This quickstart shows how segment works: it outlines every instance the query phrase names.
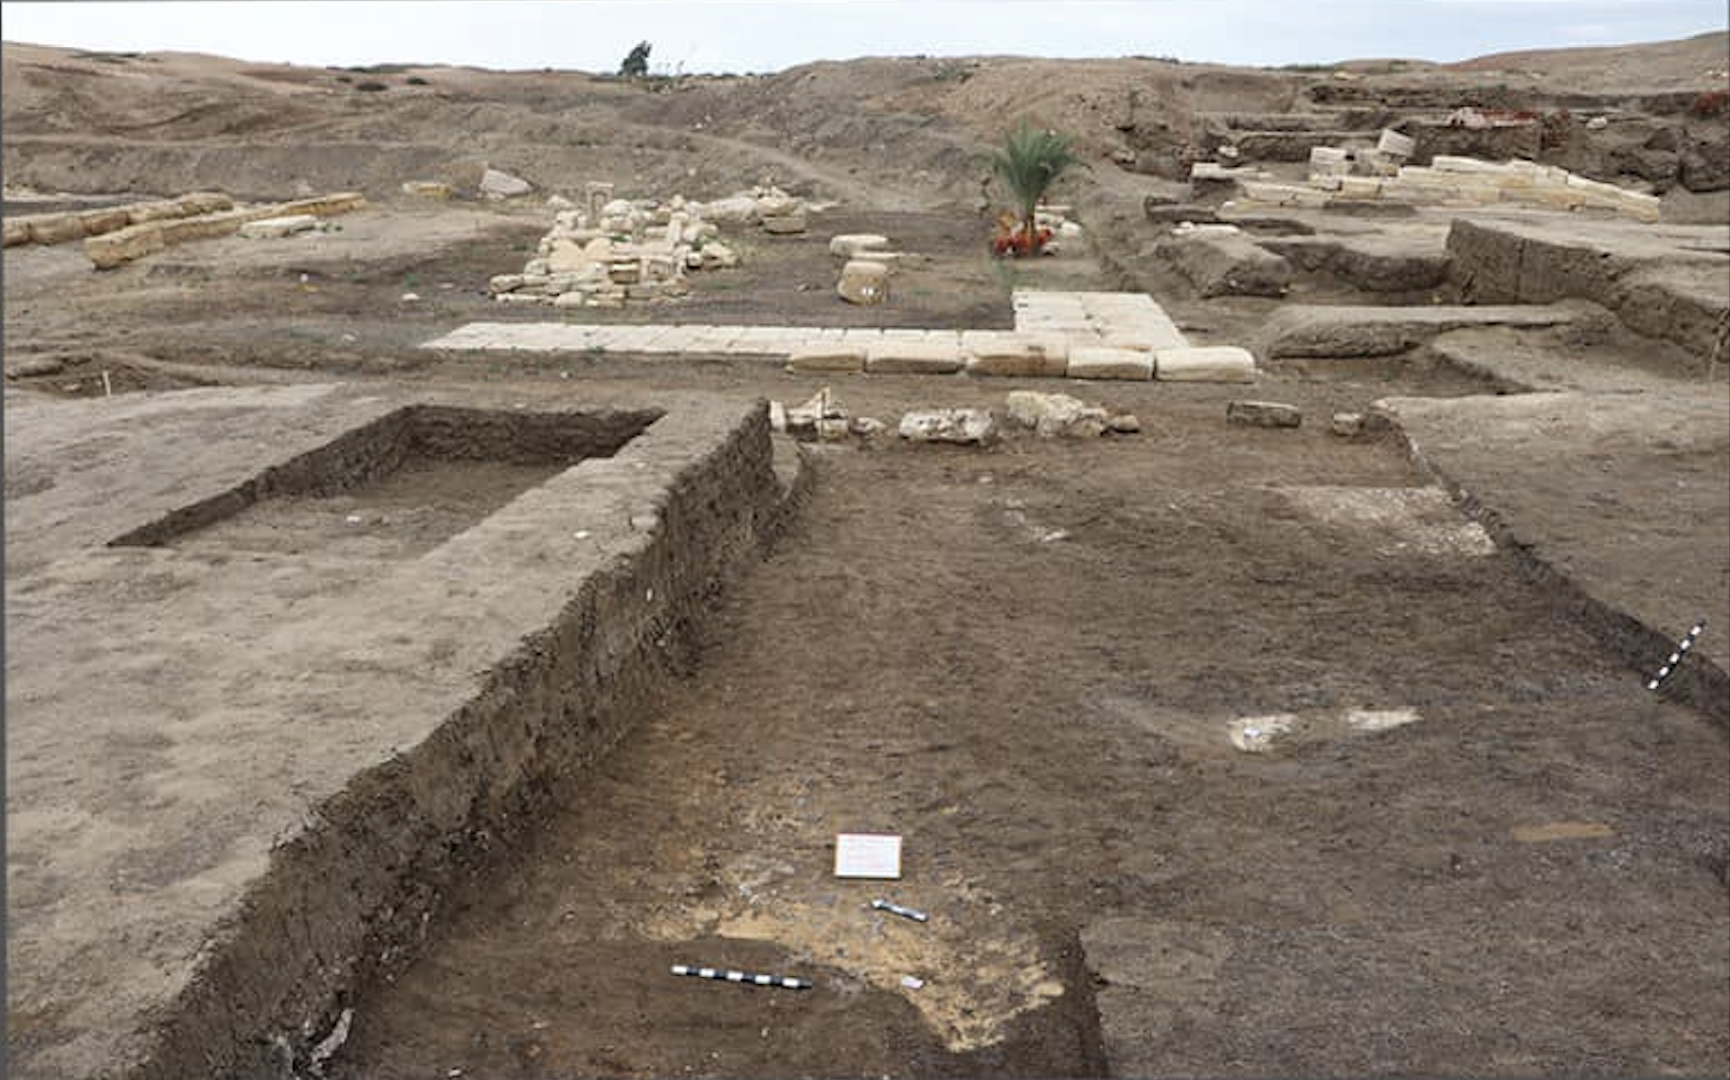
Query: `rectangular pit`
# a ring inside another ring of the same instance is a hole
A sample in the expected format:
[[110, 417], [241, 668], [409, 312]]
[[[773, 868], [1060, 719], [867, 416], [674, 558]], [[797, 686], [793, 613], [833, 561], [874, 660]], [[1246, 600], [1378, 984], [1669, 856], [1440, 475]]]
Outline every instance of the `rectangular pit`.
[[393, 412], [263, 472], [220, 494], [177, 509], [112, 541], [111, 546], [175, 546], [190, 549], [412, 559], [481, 521], [525, 491], [584, 460], [611, 457], [663, 414], [659, 411], [526, 413], [416, 404]]

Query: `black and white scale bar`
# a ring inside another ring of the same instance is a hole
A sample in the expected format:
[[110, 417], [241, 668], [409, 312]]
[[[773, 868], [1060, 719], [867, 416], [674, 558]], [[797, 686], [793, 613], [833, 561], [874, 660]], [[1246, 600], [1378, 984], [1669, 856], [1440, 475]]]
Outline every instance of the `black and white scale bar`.
[[764, 974], [756, 974], [735, 970], [676, 964], [670, 968], [673, 975], [688, 976], [740, 984], [799, 990], [814, 988], [811, 981], [799, 978]]
[[1672, 673], [1693, 645], [1705, 628], [1705, 622], [1701, 621], [1691, 628], [1652, 678], [1647, 682], [1646, 687], [1649, 691], [1656, 691]]
[[886, 911], [905, 918], [923, 923], [928, 920], [928, 915], [924, 912], [903, 906], [884, 899], [873, 899], [870, 906], [876, 910]]

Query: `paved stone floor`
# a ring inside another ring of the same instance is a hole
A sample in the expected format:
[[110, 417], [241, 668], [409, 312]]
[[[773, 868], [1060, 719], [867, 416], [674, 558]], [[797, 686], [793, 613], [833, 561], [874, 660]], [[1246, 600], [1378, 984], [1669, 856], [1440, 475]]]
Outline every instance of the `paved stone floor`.
[[906, 343], [954, 348], [960, 361], [983, 352], [1014, 345], [1117, 348], [1150, 355], [1162, 350], [1187, 348], [1189, 343], [1177, 326], [1151, 297], [1143, 293], [1023, 291], [1013, 293], [1015, 330], [967, 330], [783, 327], [720, 325], [613, 325], [569, 323], [480, 322], [468, 324], [425, 344], [427, 348], [446, 350], [471, 349], [538, 352], [715, 353], [759, 357], [783, 356], [806, 349], [842, 347], [868, 349], [877, 346]]

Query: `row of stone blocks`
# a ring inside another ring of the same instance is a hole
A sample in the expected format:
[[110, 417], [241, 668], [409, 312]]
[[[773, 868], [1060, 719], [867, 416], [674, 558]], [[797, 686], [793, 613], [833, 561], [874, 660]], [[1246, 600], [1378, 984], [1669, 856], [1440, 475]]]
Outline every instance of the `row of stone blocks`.
[[1252, 382], [1255, 374], [1254, 357], [1245, 349], [1229, 346], [1147, 349], [1078, 345], [1028, 339], [1011, 339], [990, 345], [963, 346], [942, 342], [884, 342], [876, 345], [818, 344], [797, 349], [790, 354], [789, 367], [794, 372], [941, 375], [962, 372], [978, 376], [1071, 378], [1092, 380]]
[[232, 235], [249, 223], [304, 215], [327, 217], [358, 210], [366, 204], [359, 192], [343, 192], [280, 203], [239, 209], [230, 209], [184, 217], [146, 221], [85, 239], [85, 252], [97, 269], [110, 269], [178, 244]]
[[11, 216], [4, 218], [4, 247], [11, 247], [22, 244], [54, 245], [101, 235], [152, 222], [184, 218], [230, 210], [234, 204], [226, 195], [212, 192], [196, 192], [174, 199], [154, 200], [113, 207], [96, 208], [75, 212]]

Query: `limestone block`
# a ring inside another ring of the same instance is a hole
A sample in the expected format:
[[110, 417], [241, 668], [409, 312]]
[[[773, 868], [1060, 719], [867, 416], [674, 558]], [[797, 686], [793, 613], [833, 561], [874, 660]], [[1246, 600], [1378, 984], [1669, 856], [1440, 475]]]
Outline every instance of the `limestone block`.
[[798, 373], [825, 373], [840, 372], [855, 373], [863, 371], [866, 363], [866, 348], [845, 345], [838, 342], [804, 347], [793, 350], [789, 358], [789, 369]]
[[704, 269], [722, 269], [736, 267], [740, 261], [738, 256], [731, 247], [718, 241], [707, 241], [699, 250], [701, 264]]
[[185, 216], [189, 211], [185, 210], [178, 201], [154, 200], [136, 204], [127, 207], [129, 222], [134, 225], [177, 217]]
[[1226, 295], [1281, 296], [1294, 280], [1292, 268], [1286, 259], [1265, 249], [1244, 235], [1216, 235], [1208, 231], [1214, 226], [1200, 226], [1185, 235], [1160, 242], [1154, 249], [1155, 257], [1164, 260], [1191, 282], [1201, 297], [1209, 298]]
[[1120, 323], [1108, 323], [1099, 343], [1108, 347], [1147, 350], [1182, 347], [1190, 343], [1174, 323], [1165, 317], [1124, 320]]
[[234, 208], [233, 202], [228, 196], [218, 192], [191, 192], [174, 201], [180, 208], [184, 216], [191, 216], [230, 210]]
[[533, 185], [518, 177], [490, 167], [484, 171], [479, 184], [479, 191], [483, 197], [492, 200], [500, 200], [529, 193], [533, 190]]
[[311, 214], [322, 217], [346, 213], [364, 208], [365, 198], [360, 192], [341, 192], [295, 200], [267, 208], [261, 216], [275, 216], [295, 214]]
[[22, 218], [4, 218], [0, 223], [3, 227], [5, 248], [31, 242], [31, 235], [28, 221]]
[[1151, 351], [1099, 346], [1080, 346], [1070, 348], [1067, 365], [1067, 377], [1081, 379], [1103, 379], [1145, 381], [1154, 377], [1155, 354]]
[[28, 220], [30, 237], [35, 244], [52, 245], [84, 238], [87, 234], [84, 223], [77, 215], [70, 214], [33, 215]]
[[1239, 400], [1228, 403], [1227, 421], [1234, 424], [1265, 427], [1295, 428], [1301, 425], [1302, 415], [1300, 408], [1288, 404], [1262, 401]]
[[764, 214], [761, 219], [761, 226], [764, 231], [773, 235], [791, 235], [804, 233], [807, 229], [806, 215], [800, 210], [781, 214]]
[[250, 239], [265, 239], [280, 238], [317, 228], [319, 220], [316, 216], [305, 214], [260, 219], [241, 224], [238, 230], [240, 237]]
[[846, 259], [852, 259], [866, 252], [886, 250], [890, 242], [887, 237], [875, 234], [838, 234], [830, 239], [829, 250], [832, 255]]
[[1239, 181], [1244, 198], [1249, 200], [1277, 205], [1313, 208], [1320, 208], [1326, 205], [1327, 194], [1306, 186], [1260, 181]]
[[93, 236], [123, 228], [130, 224], [130, 215], [124, 207], [96, 209], [81, 212], [78, 216], [83, 224], [86, 235]]
[[951, 341], [897, 341], [885, 340], [867, 346], [865, 370], [873, 374], [949, 374], [961, 370], [963, 363], [958, 343]]
[[918, 442], [943, 442], [967, 445], [980, 445], [994, 440], [997, 434], [996, 423], [988, 411], [973, 409], [940, 409], [907, 413], [901, 419], [898, 430], [902, 438]]
[[601, 253], [592, 253], [582, 245], [567, 239], [559, 239], [554, 241], [546, 258], [547, 270], [552, 273], [582, 272], [595, 265], [611, 261], [611, 250]]
[[877, 305], [887, 301], [889, 294], [889, 269], [884, 263], [860, 260], [851, 260], [844, 265], [836, 290], [841, 298], [851, 303], [863, 305]]
[[1364, 414], [1355, 412], [1340, 412], [1333, 415], [1330, 422], [1330, 429], [1333, 434], [1343, 437], [1355, 437], [1360, 435], [1365, 431], [1366, 423]]
[[1415, 139], [1390, 129], [1382, 129], [1375, 149], [1381, 154], [1408, 159], [1415, 152], [1416, 144]]
[[1338, 147], [1317, 146], [1311, 148], [1309, 156], [1309, 168], [1312, 175], [1343, 175], [1350, 171], [1351, 157], [1348, 151]]
[[450, 199], [454, 193], [452, 187], [447, 183], [439, 181], [406, 181], [401, 185], [401, 189], [404, 194], [418, 197], [440, 199]]
[[166, 246], [157, 222], [149, 222], [132, 226], [85, 240], [85, 253], [99, 269], [110, 269], [161, 249]]
[[495, 294], [512, 292], [523, 286], [525, 279], [523, 275], [517, 274], [505, 274], [492, 277], [489, 282], [489, 291]]
[[1042, 437], [1097, 437], [1110, 428], [1110, 415], [1105, 408], [1088, 405], [1076, 398], [1063, 394], [1049, 394], [1030, 391], [1016, 391], [1009, 394], [1007, 400], [1007, 415], [1011, 423], [1033, 430]]
[[184, 243], [232, 235], [243, 225], [255, 220], [260, 220], [269, 214], [269, 210], [235, 210], [162, 221], [153, 223], [165, 246], [172, 246]]
[[1435, 155], [1431, 161], [1431, 168], [1441, 172], [1490, 174], [1503, 174], [1511, 171], [1506, 164], [1486, 161], [1470, 157], [1446, 155]]
[[1383, 187], [1383, 181], [1375, 177], [1347, 177], [1342, 179], [1337, 193], [1338, 197], [1345, 199], [1374, 199], [1380, 197]]
[[1043, 343], [1030, 337], [1016, 336], [967, 342], [964, 335], [963, 349], [967, 355], [966, 370], [970, 375], [1013, 377], [1062, 377], [1067, 371], [1067, 349], [1060, 351], [1055, 356], [1048, 353]]
[[1245, 349], [1233, 346], [1193, 346], [1184, 348], [1159, 350], [1155, 356], [1157, 379], [1164, 381], [1220, 382], [1254, 382], [1255, 364], [1253, 356]]

